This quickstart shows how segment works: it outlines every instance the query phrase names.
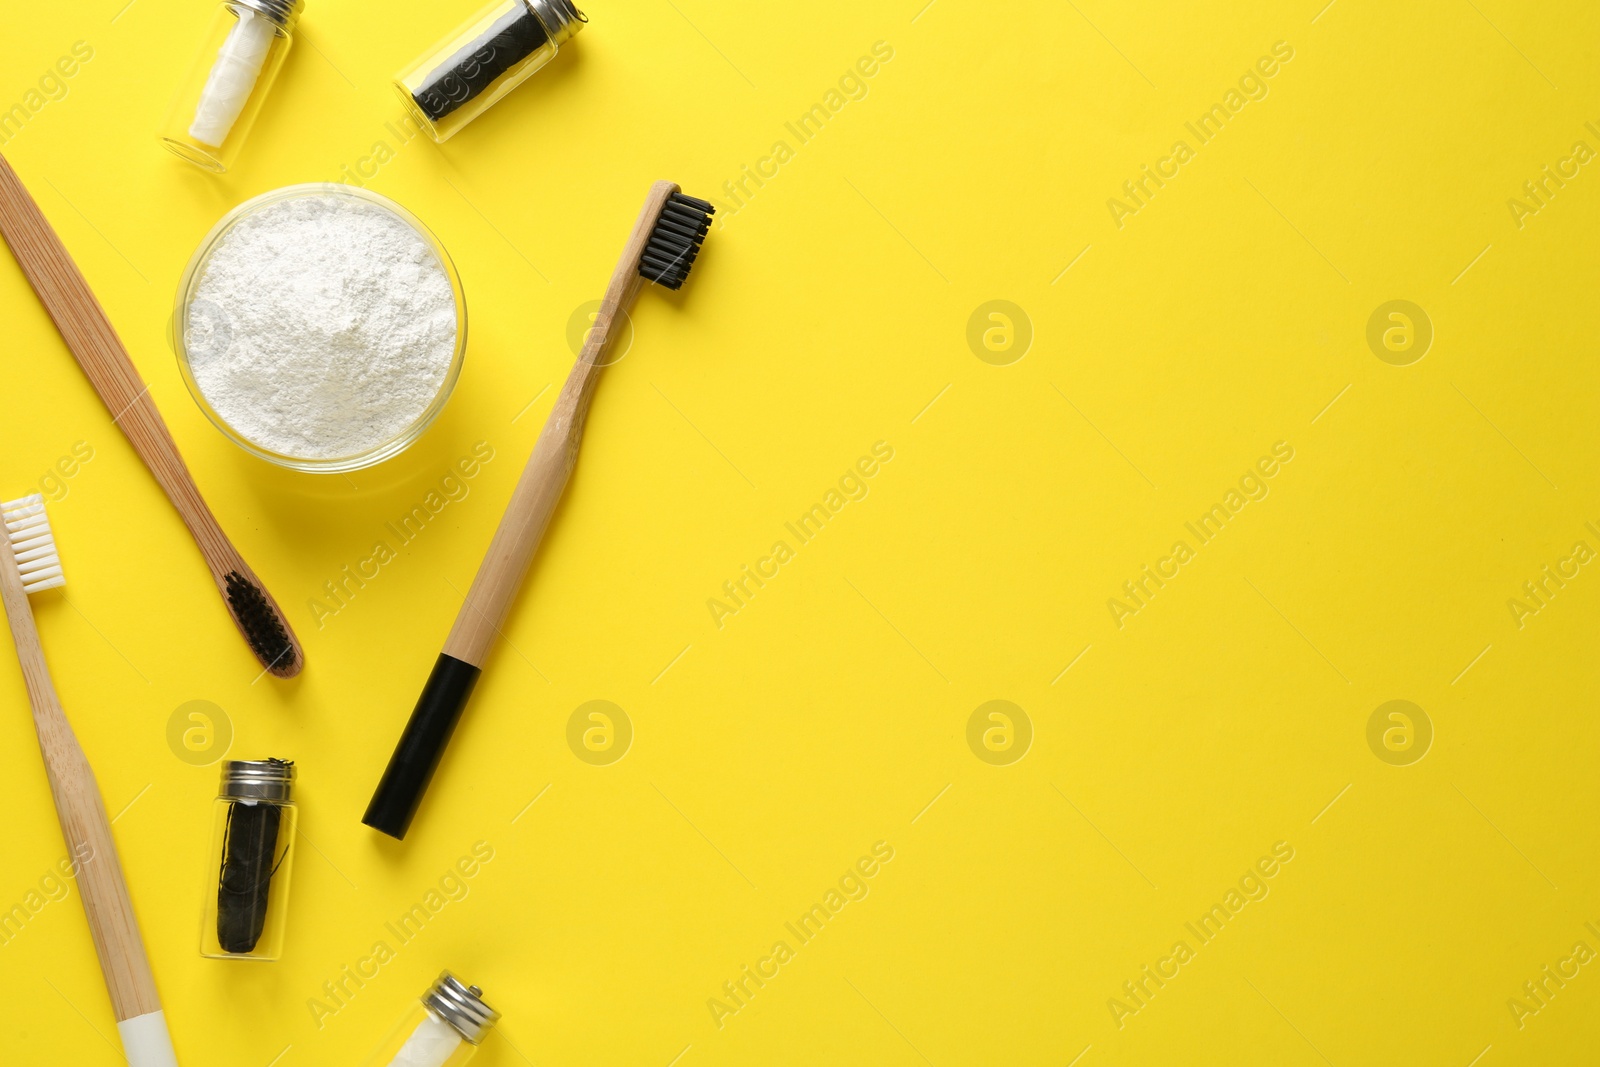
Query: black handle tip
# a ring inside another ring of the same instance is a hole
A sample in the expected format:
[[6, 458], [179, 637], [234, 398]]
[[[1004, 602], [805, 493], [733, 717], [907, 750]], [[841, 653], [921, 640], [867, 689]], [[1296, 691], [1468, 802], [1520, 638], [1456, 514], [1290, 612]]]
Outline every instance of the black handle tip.
[[362, 819], [362, 823], [398, 840], [404, 838], [481, 671], [477, 666], [441, 653]]

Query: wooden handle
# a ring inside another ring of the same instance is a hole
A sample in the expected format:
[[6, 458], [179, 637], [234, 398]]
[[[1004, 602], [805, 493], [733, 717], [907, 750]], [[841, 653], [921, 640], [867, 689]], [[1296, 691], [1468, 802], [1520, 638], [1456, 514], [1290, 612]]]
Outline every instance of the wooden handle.
[[645, 245], [669, 197], [678, 191], [677, 184], [663, 181], [653, 185], [619, 261], [583, 349], [553, 407], [444, 647], [443, 654], [481, 668], [510, 608], [575, 465], [586, 419], [605, 355], [614, 338], [617, 319], [631, 307], [642, 282], [638, 269]]
[[[173, 504], [195, 540], [239, 630], [270, 672], [286, 678], [298, 673], [303, 665], [303, 652], [282, 611], [224, 533], [202, 497], [144, 383], [110, 321], [67, 250], [8, 162], [0, 155], [0, 232], [69, 348], [120, 427]], [[246, 630], [229, 595], [229, 573], [255, 586], [277, 616], [294, 654], [267, 662]]]
[[5, 545], [0, 543], [0, 594], [11, 627], [32, 707], [37, 734], [64, 837], [71, 857], [92, 937], [118, 1023], [162, 1010], [113, 838], [110, 823], [90, 765], [64, 715], [47, 668], [35, 623], [14, 557]]

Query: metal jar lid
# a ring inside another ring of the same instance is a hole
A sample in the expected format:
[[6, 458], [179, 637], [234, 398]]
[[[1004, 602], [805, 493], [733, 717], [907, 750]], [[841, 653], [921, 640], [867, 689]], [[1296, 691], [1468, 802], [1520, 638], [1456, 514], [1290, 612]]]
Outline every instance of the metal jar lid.
[[461, 1034], [470, 1044], [477, 1045], [481, 1043], [500, 1016], [481, 999], [482, 991], [478, 986], [466, 986], [448, 971], [443, 971], [433, 985], [422, 997], [423, 1004]]
[[232, 6], [246, 8], [256, 12], [271, 20], [286, 33], [292, 33], [304, 8], [304, 0], [227, 0]]
[[296, 771], [293, 762], [276, 759], [250, 761], [225, 760], [222, 767], [221, 794], [224, 798], [289, 802]]
[[579, 32], [588, 21], [587, 16], [570, 0], [524, 0], [546, 28], [553, 44], [559, 46]]

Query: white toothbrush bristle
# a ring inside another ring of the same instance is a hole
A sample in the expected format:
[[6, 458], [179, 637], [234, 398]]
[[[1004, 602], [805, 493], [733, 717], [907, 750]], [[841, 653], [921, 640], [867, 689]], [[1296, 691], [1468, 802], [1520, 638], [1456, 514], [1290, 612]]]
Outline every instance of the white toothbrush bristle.
[[0, 504], [0, 515], [3, 519], [9, 545], [21, 573], [24, 591], [29, 594], [63, 586], [65, 581], [55, 543], [49, 525], [42, 496], [37, 493], [22, 498]]

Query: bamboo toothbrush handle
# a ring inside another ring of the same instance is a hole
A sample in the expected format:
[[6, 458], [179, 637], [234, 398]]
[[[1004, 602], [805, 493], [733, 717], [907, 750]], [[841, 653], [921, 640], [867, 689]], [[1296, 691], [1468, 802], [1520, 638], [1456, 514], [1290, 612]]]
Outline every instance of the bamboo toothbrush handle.
[[143, 381], [98, 300], [52, 228], [9, 164], [0, 156], [0, 228], [22, 268], [85, 373], [113, 416], [178, 510], [208, 559], [231, 554], [232, 548], [201, 497]]
[[613, 327], [632, 305], [642, 283], [640, 264], [648, 238], [668, 199], [679, 190], [674, 182], [656, 182], [652, 187], [612, 277], [587, 340], [551, 411], [426, 685], [362, 821], [397, 838], [403, 838], [518, 591], [573, 470], [594, 390], [616, 332]]
[[644, 246], [665, 202], [678, 188], [673, 182], [655, 182], [611, 279], [581, 353], [551, 411], [444, 647], [444, 654], [481, 668], [514, 600], [575, 464], [594, 390], [609, 347], [620, 330], [614, 330], [620, 316], [625, 318], [643, 282], [638, 269]]
[[172, 1045], [103, 802], [92, 769], [63, 712], [47, 668], [33, 615], [14, 558], [0, 543], [0, 594], [11, 628], [33, 710], [36, 730], [54, 801], [95, 946], [130, 1067], [177, 1067]]
[[304, 654], [281, 611], [224, 533], [200, 493], [144, 383], [105, 312], [59, 238], [8, 162], [0, 155], [0, 231], [69, 348], [119, 426], [173, 504], [195, 540], [238, 627], [265, 664], [257, 639], [245, 628], [229, 590], [230, 573], [259, 590], [281, 624], [292, 651], [268, 667], [281, 677], [299, 673]]

